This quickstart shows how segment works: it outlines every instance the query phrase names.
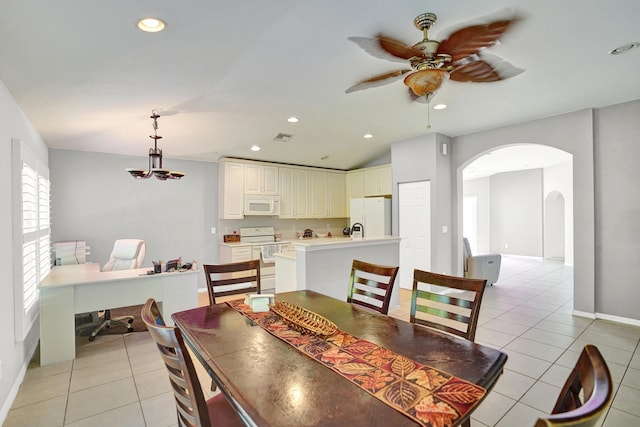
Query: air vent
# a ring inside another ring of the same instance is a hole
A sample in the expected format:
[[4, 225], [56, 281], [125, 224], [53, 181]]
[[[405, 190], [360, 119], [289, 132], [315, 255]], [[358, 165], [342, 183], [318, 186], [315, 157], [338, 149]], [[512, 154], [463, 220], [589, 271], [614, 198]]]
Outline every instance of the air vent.
[[274, 141], [281, 143], [287, 142], [291, 140], [292, 136], [291, 134], [278, 133], [274, 138]]

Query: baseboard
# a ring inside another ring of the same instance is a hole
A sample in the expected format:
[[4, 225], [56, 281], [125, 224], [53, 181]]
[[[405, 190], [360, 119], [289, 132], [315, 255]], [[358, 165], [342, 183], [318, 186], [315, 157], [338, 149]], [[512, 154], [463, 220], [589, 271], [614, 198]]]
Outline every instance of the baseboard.
[[27, 352], [28, 356], [22, 365], [18, 372], [15, 380], [0, 410], [0, 425], [4, 425], [9, 412], [17, 396], [20, 387], [23, 381], [30, 362], [38, 348], [39, 340], [36, 340], [32, 348]]
[[572, 311], [572, 315], [574, 315], [580, 317], [591, 319], [596, 319], [596, 317], [594, 313], [585, 312], [576, 310], [574, 310]]
[[600, 313], [596, 313], [595, 316], [598, 319], [600, 319], [614, 322], [633, 326], [640, 327], [640, 320], [636, 319], [627, 318], [623, 317]]
[[585, 318], [592, 319], [599, 319], [627, 325], [636, 326], [640, 326], [640, 320], [611, 315], [602, 313], [592, 313], [573, 310], [572, 313], [573, 315]]

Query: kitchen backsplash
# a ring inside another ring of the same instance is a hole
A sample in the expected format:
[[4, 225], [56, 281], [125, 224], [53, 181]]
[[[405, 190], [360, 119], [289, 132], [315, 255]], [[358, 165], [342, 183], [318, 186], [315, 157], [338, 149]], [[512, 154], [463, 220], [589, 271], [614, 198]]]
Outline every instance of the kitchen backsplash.
[[247, 227], [270, 226], [274, 227], [276, 233], [281, 234], [281, 239], [286, 240], [295, 239], [298, 232], [302, 232], [306, 229], [311, 229], [315, 233], [325, 233], [330, 232], [335, 236], [341, 236], [344, 227], [350, 226], [348, 218], [316, 219], [282, 219], [271, 217], [247, 217], [242, 220], [219, 220], [219, 241], [222, 242], [224, 234], [233, 234], [234, 229], [238, 234], [241, 227]]

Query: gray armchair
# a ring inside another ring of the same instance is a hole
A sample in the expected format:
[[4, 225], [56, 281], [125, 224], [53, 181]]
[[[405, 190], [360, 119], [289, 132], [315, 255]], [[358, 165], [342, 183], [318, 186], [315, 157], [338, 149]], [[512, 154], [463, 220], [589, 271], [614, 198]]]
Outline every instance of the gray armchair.
[[488, 283], [492, 285], [498, 281], [500, 271], [501, 259], [501, 254], [485, 254], [473, 255], [467, 238], [463, 238], [463, 253], [464, 277], [480, 279], [485, 279]]

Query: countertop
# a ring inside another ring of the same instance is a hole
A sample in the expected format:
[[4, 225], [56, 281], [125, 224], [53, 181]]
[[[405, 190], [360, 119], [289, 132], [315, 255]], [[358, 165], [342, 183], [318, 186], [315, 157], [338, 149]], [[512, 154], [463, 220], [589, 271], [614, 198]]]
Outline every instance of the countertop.
[[350, 247], [378, 245], [384, 245], [401, 241], [399, 236], [394, 236], [366, 237], [359, 239], [352, 239], [348, 237], [339, 236], [341, 237], [314, 238], [293, 240], [291, 242], [295, 250], [309, 251], [310, 250], [319, 250]]

